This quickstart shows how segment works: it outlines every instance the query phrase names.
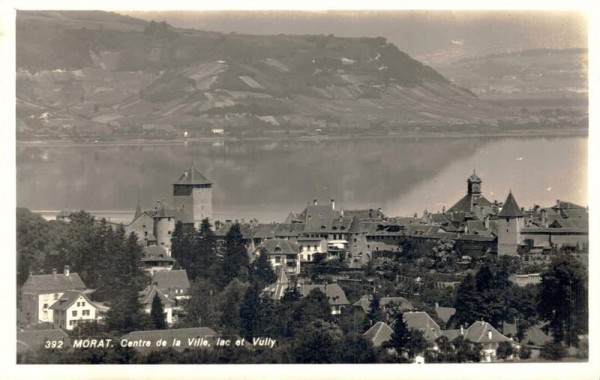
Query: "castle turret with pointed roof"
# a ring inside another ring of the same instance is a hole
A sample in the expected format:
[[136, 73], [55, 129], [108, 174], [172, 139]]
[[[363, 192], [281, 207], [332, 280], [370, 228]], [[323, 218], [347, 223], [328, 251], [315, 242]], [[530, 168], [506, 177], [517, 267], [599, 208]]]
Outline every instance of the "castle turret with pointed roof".
[[173, 185], [173, 192], [174, 204], [178, 211], [181, 222], [185, 224], [192, 224], [198, 229], [203, 218], [212, 219], [212, 182], [208, 179], [192, 165], [190, 169], [185, 171], [177, 180]]
[[498, 213], [496, 222], [498, 242], [498, 255], [516, 255], [518, 246], [522, 243], [522, 239], [521, 232], [524, 226], [524, 215], [511, 191], [510, 191], [505, 202], [504, 203], [500, 212]]

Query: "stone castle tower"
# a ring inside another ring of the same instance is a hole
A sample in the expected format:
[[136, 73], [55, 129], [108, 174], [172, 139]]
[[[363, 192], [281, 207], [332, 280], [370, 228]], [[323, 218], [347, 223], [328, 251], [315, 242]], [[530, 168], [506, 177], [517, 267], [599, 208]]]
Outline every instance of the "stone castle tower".
[[510, 192], [497, 218], [498, 255], [517, 255], [517, 248], [522, 242], [521, 232], [524, 226], [524, 216], [515, 199], [511, 191]]
[[212, 183], [192, 165], [191, 170], [186, 170], [173, 185], [173, 189], [174, 207], [179, 210], [180, 221], [185, 224], [193, 224], [197, 229], [200, 225], [201, 221], [205, 218], [212, 219]]

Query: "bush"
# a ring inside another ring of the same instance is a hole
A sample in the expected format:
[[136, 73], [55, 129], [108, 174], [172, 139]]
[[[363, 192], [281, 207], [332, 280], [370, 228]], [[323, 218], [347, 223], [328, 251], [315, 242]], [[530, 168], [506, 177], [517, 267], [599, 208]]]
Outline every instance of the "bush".
[[549, 342], [544, 345], [541, 353], [541, 357], [547, 360], [558, 361], [565, 357], [567, 354], [567, 349], [560, 343], [553, 342]]
[[530, 358], [531, 356], [531, 350], [527, 347], [522, 347], [522, 348], [519, 353], [519, 358], [525, 360]]

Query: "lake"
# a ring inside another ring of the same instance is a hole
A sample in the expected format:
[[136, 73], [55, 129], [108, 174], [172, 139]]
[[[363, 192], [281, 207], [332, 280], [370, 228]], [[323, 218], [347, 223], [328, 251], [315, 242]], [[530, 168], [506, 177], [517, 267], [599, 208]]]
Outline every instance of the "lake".
[[62, 209], [86, 209], [115, 221], [130, 220], [139, 198], [143, 209], [152, 209], [158, 199], [172, 200], [172, 184], [191, 162], [213, 181], [213, 205], [215, 219], [257, 219], [262, 222], [283, 221], [290, 211], [300, 211], [315, 198], [320, 202], [336, 201], [336, 209], [381, 208], [387, 216], [421, 214], [426, 209], [433, 212], [448, 208], [466, 192], [466, 180], [475, 169], [483, 181], [483, 193], [490, 200], [504, 200], [511, 189], [520, 206], [528, 208], [535, 203], [548, 207], [560, 199], [586, 206], [588, 202], [587, 181], [587, 137], [474, 137], [470, 138], [381, 139], [370, 138], [307, 141], [293, 140], [271, 141], [223, 141], [147, 145], [17, 146], [17, 205], [51, 215]]

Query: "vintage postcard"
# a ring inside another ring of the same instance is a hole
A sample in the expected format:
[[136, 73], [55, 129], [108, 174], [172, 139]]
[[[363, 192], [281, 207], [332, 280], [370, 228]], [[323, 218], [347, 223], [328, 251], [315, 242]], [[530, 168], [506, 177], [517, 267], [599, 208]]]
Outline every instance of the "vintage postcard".
[[455, 362], [475, 375], [488, 362], [507, 369], [526, 364], [566, 363], [567, 368], [590, 368], [590, 204], [588, 187], [589, 94], [588, 13], [579, 10], [237, 10], [169, 10], [129, 8], [45, 9], [13, 8], [15, 110], [13, 128], [16, 187], [15, 308], [16, 350], [16, 371], [30, 364], [175, 364], [235, 364], [240, 377], [270, 368], [258, 364], [282, 364], [291, 376], [299, 364], [320, 364], [305, 374], [344, 376], [325, 364], [366, 364], [370, 366], [337, 367], [368, 377], [401, 372], [419, 377]]

